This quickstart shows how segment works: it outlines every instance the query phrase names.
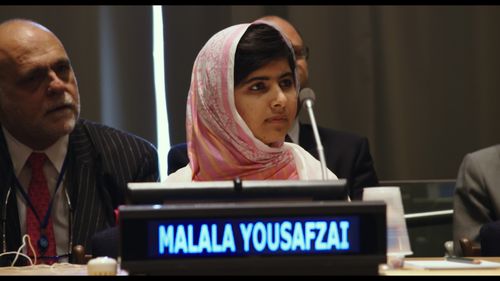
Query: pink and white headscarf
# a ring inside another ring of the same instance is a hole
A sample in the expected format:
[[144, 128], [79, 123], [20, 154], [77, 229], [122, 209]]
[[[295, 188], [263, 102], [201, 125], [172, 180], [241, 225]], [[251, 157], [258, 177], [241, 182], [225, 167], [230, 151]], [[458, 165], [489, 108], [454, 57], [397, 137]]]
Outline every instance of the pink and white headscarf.
[[281, 144], [276, 147], [270, 147], [256, 138], [237, 111], [234, 99], [234, 67], [235, 55], [238, 43], [250, 24], [239, 24], [227, 28], [215, 34], [204, 46], [199, 53], [194, 63], [190, 88], [187, 103], [186, 127], [188, 147], [188, 155], [193, 174], [191, 179], [196, 181], [211, 180], [232, 180], [238, 177], [243, 180], [286, 179], [298, 179], [298, 175], [292, 152]]

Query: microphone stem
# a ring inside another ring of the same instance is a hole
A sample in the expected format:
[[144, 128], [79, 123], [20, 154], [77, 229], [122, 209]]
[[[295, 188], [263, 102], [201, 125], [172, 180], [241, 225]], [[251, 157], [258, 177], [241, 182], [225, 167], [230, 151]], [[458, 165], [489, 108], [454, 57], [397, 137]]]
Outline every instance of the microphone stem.
[[312, 101], [308, 98], [305, 102], [306, 108], [307, 106], [309, 116], [313, 130], [313, 131], [317, 146], [317, 149], [321, 166], [322, 174], [322, 178], [323, 180], [327, 180], [327, 173], [326, 162], [324, 154], [324, 150], [322, 145], [314, 115], [312, 107]]

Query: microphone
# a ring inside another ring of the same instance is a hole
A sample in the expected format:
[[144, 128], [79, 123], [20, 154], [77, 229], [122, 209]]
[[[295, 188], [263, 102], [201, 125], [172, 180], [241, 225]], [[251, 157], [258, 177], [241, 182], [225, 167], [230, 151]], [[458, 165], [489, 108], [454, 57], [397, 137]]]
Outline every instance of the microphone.
[[306, 107], [309, 114], [309, 116], [313, 130], [315, 141], [316, 141], [317, 149], [321, 166], [322, 174], [322, 179], [327, 181], [327, 173], [326, 162], [324, 154], [324, 150], [320, 139], [318, 130], [314, 115], [313, 108], [312, 109], [315, 99], [315, 95], [313, 90], [309, 88], [304, 88], [299, 92], [299, 96], [300, 104]]

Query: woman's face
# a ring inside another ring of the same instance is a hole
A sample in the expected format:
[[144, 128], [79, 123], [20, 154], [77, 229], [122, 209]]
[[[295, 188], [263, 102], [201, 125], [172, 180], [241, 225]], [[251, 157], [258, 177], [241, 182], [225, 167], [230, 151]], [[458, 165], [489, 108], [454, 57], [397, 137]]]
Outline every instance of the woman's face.
[[255, 137], [270, 146], [278, 142], [283, 142], [285, 137], [295, 118], [297, 109], [297, 94], [293, 74], [286, 58], [275, 60], [252, 72], [235, 87], [235, 104], [238, 112], [253, 133]]

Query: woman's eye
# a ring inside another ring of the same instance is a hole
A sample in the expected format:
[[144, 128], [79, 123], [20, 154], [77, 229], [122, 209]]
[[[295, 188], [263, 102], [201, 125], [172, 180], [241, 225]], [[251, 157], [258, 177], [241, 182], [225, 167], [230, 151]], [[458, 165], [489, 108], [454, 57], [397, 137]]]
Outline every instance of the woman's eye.
[[282, 88], [288, 88], [292, 87], [294, 83], [293, 83], [292, 79], [284, 79], [280, 81], [280, 84]]
[[259, 83], [253, 84], [250, 88], [250, 90], [255, 91], [259, 91], [265, 89], [265, 84], [260, 82]]

